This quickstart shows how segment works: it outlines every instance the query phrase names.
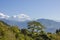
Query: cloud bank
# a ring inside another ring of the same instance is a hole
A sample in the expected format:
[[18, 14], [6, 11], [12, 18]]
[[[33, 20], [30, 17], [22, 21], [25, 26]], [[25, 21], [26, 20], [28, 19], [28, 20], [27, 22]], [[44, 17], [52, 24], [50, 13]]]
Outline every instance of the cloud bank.
[[11, 16], [6, 15], [2, 13], [0, 13], [0, 18], [5, 18], [6, 19], [10, 17]]
[[0, 18], [8, 19], [13, 20], [22, 21], [31, 20], [33, 19], [29, 18], [31, 17], [25, 14], [21, 14], [9, 16], [10, 15], [5, 15], [4, 13], [0, 13]]
[[15, 18], [19, 20], [20, 21], [31, 20], [31, 19], [28, 15], [24, 14], [20, 14], [18, 15], [14, 15], [13, 18]]

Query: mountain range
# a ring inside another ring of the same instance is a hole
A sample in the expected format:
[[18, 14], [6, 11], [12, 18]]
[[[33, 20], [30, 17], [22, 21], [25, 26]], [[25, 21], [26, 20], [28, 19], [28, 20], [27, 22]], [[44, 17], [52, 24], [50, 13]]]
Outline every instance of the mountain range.
[[[45, 31], [50, 32], [55, 32], [57, 28], [58, 30], [60, 27], [60, 22], [57, 22], [53, 20], [47, 19], [36, 19], [38, 20], [34, 20], [40, 22], [41, 24], [45, 26]], [[1, 20], [5, 22], [10, 25], [15, 25], [19, 27], [20, 28], [27, 28], [27, 23], [31, 20], [22, 21], [18, 21], [5, 19], [0, 19]]]

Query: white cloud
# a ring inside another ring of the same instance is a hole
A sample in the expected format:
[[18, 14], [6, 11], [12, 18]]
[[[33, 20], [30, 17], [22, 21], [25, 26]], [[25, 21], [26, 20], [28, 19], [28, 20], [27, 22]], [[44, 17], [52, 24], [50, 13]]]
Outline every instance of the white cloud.
[[31, 20], [31, 19], [28, 15], [24, 14], [20, 14], [11, 16], [5, 15], [4, 13], [0, 13], [0, 18], [2, 18], [11, 20], [22, 21]]
[[20, 15], [14, 15], [13, 18], [15, 18], [19, 21], [31, 20], [31, 19], [28, 15], [22, 14], [18, 14]]
[[6, 18], [6, 19], [10, 17], [11, 16], [6, 15], [2, 13], [0, 13], [0, 18]]

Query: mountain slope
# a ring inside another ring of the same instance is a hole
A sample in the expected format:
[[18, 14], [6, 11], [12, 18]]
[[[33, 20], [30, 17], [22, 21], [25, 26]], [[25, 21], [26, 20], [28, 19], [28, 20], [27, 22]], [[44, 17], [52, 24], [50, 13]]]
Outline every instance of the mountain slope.
[[[40, 23], [46, 27], [46, 31], [49, 32], [55, 32], [55, 30], [60, 28], [60, 22], [52, 21], [54, 20], [44, 19], [37, 19], [36, 21], [40, 22]], [[0, 19], [1, 20], [2, 20], [8, 24], [11, 25], [16, 25], [20, 27], [18, 28], [26, 28], [27, 27], [27, 23], [30, 21], [22, 21], [24, 22], [18, 21], [10, 20], [4, 19]]]
[[50, 32], [54, 32], [55, 30], [60, 28], [60, 22], [52, 21], [54, 20], [42, 19], [38, 19], [37, 21], [41, 23], [46, 27], [46, 31]]

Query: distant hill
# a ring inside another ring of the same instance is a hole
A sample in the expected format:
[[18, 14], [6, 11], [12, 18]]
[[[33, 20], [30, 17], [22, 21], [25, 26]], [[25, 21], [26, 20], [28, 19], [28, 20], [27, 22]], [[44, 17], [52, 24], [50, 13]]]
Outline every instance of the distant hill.
[[17, 26], [19, 26], [19, 28], [26, 28], [27, 27], [27, 23], [30, 21], [26, 20], [28, 21], [22, 21], [24, 22], [20, 21], [10, 20], [4, 19], [0, 19], [1, 20], [5, 22], [10, 25]]
[[[40, 22], [40, 23], [46, 27], [46, 31], [49, 32], [54, 32], [55, 30], [60, 28], [60, 22], [57, 22], [53, 20], [45, 19], [37, 19], [36, 21]], [[11, 25], [16, 25], [20, 27], [18, 28], [26, 28], [27, 27], [27, 23], [30, 21], [22, 21], [24, 22], [18, 21], [10, 20], [4, 19], [0, 19], [1, 20], [2, 20], [8, 24]]]
[[50, 32], [54, 32], [55, 30], [60, 28], [60, 22], [52, 21], [54, 20], [44, 19], [38, 19], [37, 21], [44, 25], [46, 27], [46, 31]]

